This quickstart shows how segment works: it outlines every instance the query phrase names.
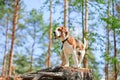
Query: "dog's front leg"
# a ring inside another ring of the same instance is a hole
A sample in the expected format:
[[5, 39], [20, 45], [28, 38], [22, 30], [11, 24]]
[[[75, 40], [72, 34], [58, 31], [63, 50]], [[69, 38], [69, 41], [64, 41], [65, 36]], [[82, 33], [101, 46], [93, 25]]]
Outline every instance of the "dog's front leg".
[[63, 51], [65, 60], [65, 65], [63, 66], [69, 67], [69, 56], [67, 52], [68, 51], [63, 50], [65, 51]]
[[66, 62], [64, 52], [62, 50], [62, 55], [61, 59], [62, 57], [62, 62], [61, 66], [65, 66]]
[[74, 63], [74, 67], [79, 67], [78, 63], [78, 59], [76, 51], [74, 49], [73, 53], [73, 57]]

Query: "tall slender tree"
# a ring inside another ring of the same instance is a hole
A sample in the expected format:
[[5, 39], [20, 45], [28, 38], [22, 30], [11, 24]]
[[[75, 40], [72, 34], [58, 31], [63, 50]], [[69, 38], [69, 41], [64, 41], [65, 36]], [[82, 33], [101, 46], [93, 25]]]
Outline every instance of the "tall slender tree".
[[68, 7], [69, 5], [68, 12], [68, 27], [71, 27], [71, 24], [70, 15], [72, 11], [71, 8], [71, 0], [69, 0]]
[[68, 6], [68, 0], [64, 0], [64, 27], [66, 27], [67, 22], [67, 18]]
[[[105, 57], [108, 58], [109, 54], [109, 46], [110, 42], [109, 37], [109, 33], [110, 29], [109, 28], [109, 24], [107, 23], [106, 29], [106, 33], [107, 39], [106, 37], [107, 41], [106, 50], [106, 54], [107, 56]], [[109, 62], [106, 58], [105, 68], [105, 80], [109, 80]], [[110, 16], [110, 0], [108, 0], [108, 1], [107, 14], [109, 18]]]
[[[67, 18], [68, 6], [68, 0], [64, 0], [64, 27], [68, 26], [66, 25], [67, 23]], [[63, 52], [61, 59], [64, 61], [65, 61], [64, 53]], [[62, 62], [62, 66], [66, 63], [64, 62]]]
[[87, 68], [88, 68], [88, 0], [85, 0], [85, 32], [86, 44], [86, 53], [84, 59], [84, 67]]
[[47, 56], [46, 63], [46, 67], [50, 67], [51, 66], [50, 61], [51, 52], [52, 42], [52, 0], [50, 0], [50, 23], [49, 36], [49, 43]]
[[8, 43], [8, 15], [7, 17], [6, 25], [6, 29], [5, 36], [6, 34], [5, 38], [6, 36], [5, 41], [5, 47], [4, 54], [3, 63], [2, 72], [2, 76], [5, 76], [6, 72], [5, 70], [6, 64], [6, 55]]
[[31, 58], [30, 63], [30, 73], [32, 71], [33, 65], [33, 60], [34, 50], [36, 38], [36, 26], [34, 21], [33, 24], [34, 30], [33, 35], [33, 39], [32, 48], [31, 55], [30, 60]]
[[20, 0], [15, 0], [14, 14], [13, 18], [13, 22], [12, 33], [12, 37], [11, 44], [10, 53], [9, 66], [8, 73], [10, 77], [12, 73], [13, 59], [13, 54], [14, 48], [14, 44], [16, 33], [16, 28], [18, 17], [19, 4]]
[[[114, 65], [114, 80], [117, 80], [118, 74], [118, 69], [116, 59], [117, 59], [117, 55], [116, 42], [116, 32], [114, 27], [113, 31], [113, 35], [114, 45], [114, 60], [115, 58]], [[115, 11], [115, 2], [116, 1], [112, 0], [112, 9], [113, 17], [115, 17], [115, 13], [114, 15]], [[112, 25], [113, 27], [114, 25], [114, 19]], [[115, 27], [116, 27], [116, 26], [115, 25]]]
[[84, 30], [85, 32], [84, 27], [84, 0], [82, 0], [82, 29], [83, 39], [83, 43], [84, 41]]
[[32, 9], [28, 15], [29, 16], [25, 19], [26, 25], [26, 26], [30, 26], [28, 27], [26, 27], [26, 32], [27, 30], [26, 36], [28, 33], [28, 36], [30, 36], [32, 40], [31, 41], [31, 46], [28, 46], [26, 49], [26, 50], [30, 56], [28, 57], [30, 57], [29, 72], [33, 71], [34, 69], [35, 71], [34, 66], [35, 68], [35, 63], [34, 62], [35, 58], [34, 55], [35, 57], [35, 52], [37, 44], [39, 44], [39, 38], [38, 34], [40, 34], [41, 26], [42, 22], [41, 24], [42, 17], [41, 13], [35, 9]]

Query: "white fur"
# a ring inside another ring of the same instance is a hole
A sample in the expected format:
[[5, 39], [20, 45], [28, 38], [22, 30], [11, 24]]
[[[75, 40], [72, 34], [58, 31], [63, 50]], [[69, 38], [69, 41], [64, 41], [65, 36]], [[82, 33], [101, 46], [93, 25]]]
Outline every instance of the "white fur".
[[71, 45], [66, 41], [63, 45], [63, 50], [62, 48], [65, 58], [66, 62], [65, 66], [69, 66], [69, 56], [65, 55], [68, 54], [72, 54], [72, 56], [74, 63], [74, 67], [79, 67], [78, 60], [78, 58], [75, 50], [73, 50], [72, 45]]
[[85, 50], [80, 50], [81, 55], [81, 59], [79, 61], [78, 66], [81, 67], [81, 64], [83, 60], [85, 54]]
[[60, 36], [62, 34], [58, 31], [59, 27], [57, 27], [56, 31], [55, 29], [56, 36]]

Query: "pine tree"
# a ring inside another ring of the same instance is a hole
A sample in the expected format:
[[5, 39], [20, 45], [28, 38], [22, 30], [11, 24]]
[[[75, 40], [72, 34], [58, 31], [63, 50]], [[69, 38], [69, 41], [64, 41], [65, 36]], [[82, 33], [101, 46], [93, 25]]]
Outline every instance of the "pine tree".
[[86, 44], [86, 51], [84, 59], [84, 67], [87, 68], [88, 68], [88, 0], [85, 0], [85, 32]]
[[68, 0], [64, 0], [64, 27], [66, 27], [67, 22], [67, 18], [68, 6]]
[[36, 39], [36, 27], [34, 22], [33, 27], [34, 27], [33, 34], [33, 40], [31, 53], [30, 58], [30, 70], [28, 71], [32, 72], [33, 66], [33, 61], [34, 49], [35, 45], [36, 41], [35, 43]]
[[85, 32], [84, 27], [85, 29], [84, 24], [84, 0], [82, 0], [82, 31], [83, 37], [82, 41], [84, 42], [84, 30]]
[[5, 76], [6, 72], [6, 55], [8, 43], [8, 15], [7, 17], [6, 25], [6, 29], [5, 36], [6, 36], [5, 41], [6, 39], [5, 43], [5, 47], [4, 54], [3, 63], [2, 72], [2, 76]]
[[[114, 59], [116, 59], [117, 59], [117, 55], [116, 42], [116, 32], [114, 27], [113, 31], [113, 35], [114, 45]], [[114, 63], [114, 80], [117, 80], [118, 76], [118, 72], [117, 61], [115, 60]], [[112, 9], [113, 17], [115, 17], [114, 11], [115, 13], [114, 7], [115, 9], [115, 4], [114, 0], [112, 0]], [[113, 20], [112, 27], [114, 26], [114, 22]], [[115, 25], [115, 27], [116, 27], [116, 26]]]
[[[106, 31], [107, 35], [106, 33], [107, 39], [106, 51], [106, 55], [108, 55], [105, 57], [108, 58], [109, 54], [109, 46], [110, 42], [109, 38], [109, 34], [110, 28], [109, 30], [109, 25], [108, 23], [106, 27]], [[109, 80], [109, 62], [106, 58], [105, 70], [105, 80]], [[110, 0], [108, 0], [108, 1], [107, 14], [109, 18], [110, 16]]]
[[19, 3], [20, 0], [15, 0], [15, 4], [14, 11], [13, 21], [12, 34], [11, 46], [10, 51], [10, 55], [9, 64], [9, 68], [8, 73], [10, 77], [12, 74], [12, 70], [13, 62], [13, 58], [14, 44], [15, 38], [16, 34], [15, 36], [16, 32], [16, 28], [18, 17]]
[[49, 43], [47, 56], [46, 63], [46, 67], [50, 67], [51, 65], [50, 58], [51, 54], [52, 42], [52, 0], [50, 0], [50, 23], [49, 36]]

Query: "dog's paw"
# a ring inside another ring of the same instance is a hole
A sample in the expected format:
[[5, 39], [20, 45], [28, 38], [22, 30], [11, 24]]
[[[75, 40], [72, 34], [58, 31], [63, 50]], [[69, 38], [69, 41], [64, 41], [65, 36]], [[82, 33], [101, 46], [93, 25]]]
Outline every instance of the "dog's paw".
[[81, 68], [81, 64], [79, 64], [78, 67]]
[[66, 64], [63, 66], [68, 67], [69, 67], [69, 64]]

